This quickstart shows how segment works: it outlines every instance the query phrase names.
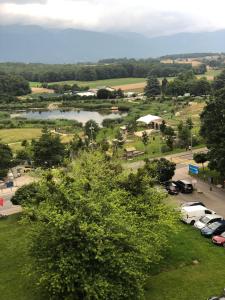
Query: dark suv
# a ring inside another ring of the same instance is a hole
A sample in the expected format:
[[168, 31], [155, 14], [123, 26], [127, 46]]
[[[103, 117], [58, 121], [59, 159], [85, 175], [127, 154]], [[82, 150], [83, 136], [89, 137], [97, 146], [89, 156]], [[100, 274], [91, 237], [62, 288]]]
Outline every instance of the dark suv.
[[185, 180], [180, 180], [176, 181], [176, 184], [180, 192], [185, 193], [192, 193], [193, 191], [193, 186], [189, 181]]
[[177, 186], [174, 182], [170, 181], [164, 183], [165, 188], [170, 195], [178, 195], [179, 191], [178, 187]]

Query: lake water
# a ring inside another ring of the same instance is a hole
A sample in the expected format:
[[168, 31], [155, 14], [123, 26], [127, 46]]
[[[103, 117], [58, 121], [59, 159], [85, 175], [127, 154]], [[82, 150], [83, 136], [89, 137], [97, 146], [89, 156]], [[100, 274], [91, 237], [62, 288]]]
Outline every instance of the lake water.
[[17, 114], [11, 116], [14, 117], [23, 117], [29, 119], [40, 119], [45, 120], [50, 119], [48, 120], [62, 119], [75, 120], [84, 124], [89, 120], [91, 119], [95, 121], [100, 125], [104, 119], [114, 119], [126, 116], [127, 114], [128, 113], [115, 112], [111, 112], [109, 113], [96, 111], [78, 110], [63, 111], [61, 110], [51, 110], [49, 111], [30, 111], [24, 112]]

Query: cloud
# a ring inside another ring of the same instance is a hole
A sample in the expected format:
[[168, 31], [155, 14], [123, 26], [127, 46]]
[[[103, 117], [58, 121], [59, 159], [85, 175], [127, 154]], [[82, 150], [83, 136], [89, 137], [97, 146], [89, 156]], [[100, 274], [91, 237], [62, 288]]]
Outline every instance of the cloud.
[[101, 31], [126, 31], [142, 33], [151, 36], [162, 35], [180, 32], [207, 31], [225, 28], [225, 20], [224, 16], [225, 2], [224, 0], [207, 0], [191, 0], [187, 1], [173, 0], [168, 1], [164, 0], [68, 0], [0, 0], [0, 24], [9, 24], [16, 23], [58, 27], [69, 27]]
[[20, 5], [34, 3], [36, 3], [44, 4], [48, 1], [46, 0], [0, 0], [0, 4], [3, 3], [7, 4], [8, 3], [12, 3]]

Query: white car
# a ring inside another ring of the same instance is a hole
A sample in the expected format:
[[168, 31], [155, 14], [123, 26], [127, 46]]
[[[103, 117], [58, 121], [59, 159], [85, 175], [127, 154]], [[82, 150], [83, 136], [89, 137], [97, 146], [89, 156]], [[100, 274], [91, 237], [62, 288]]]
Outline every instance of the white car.
[[205, 226], [218, 221], [223, 220], [223, 217], [219, 215], [215, 214], [206, 214], [206, 215], [201, 217], [198, 221], [195, 222], [194, 227], [201, 230]]
[[181, 219], [184, 223], [193, 225], [202, 217], [209, 214], [215, 214], [215, 212], [205, 207], [200, 205], [195, 205], [197, 206], [189, 206], [181, 207]]

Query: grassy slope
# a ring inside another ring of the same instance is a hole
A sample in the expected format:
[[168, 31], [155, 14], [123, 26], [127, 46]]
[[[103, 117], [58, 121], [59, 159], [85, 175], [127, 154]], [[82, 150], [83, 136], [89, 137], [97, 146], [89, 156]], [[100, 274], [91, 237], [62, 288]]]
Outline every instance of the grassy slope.
[[0, 253], [0, 299], [5, 300], [41, 300], [41, 297], [38, 297], [38, 294], [34, 284], [25, 274], [24, 266], [28, 261], [25, 249], [25, 230], [24, 226], [18, 223], [19, 216], [15, 215], [5, 220], [0, 220], [0, 238], [1, 242]]
[[[160, 272], [149, 279], [146, 292], [146, 300], [156, 299], [171, 300], [190, 300], [188, 299], [205, 300], [210, 296], [219, 294], [225, 285], [225, 279], [224, 275], [225, 271], [225, 266], [224, 262], [225, 254], [225, 248], [214, 246], [209, 239], [203, 238], [200, 234], [200, 232], [191, 227], [182, 225], [183, 229], [178, 235], [173, 238], [174, 245], [168, 254], [163, 265], [162, 263]], [[198, 260], [199, 264], [194, 266], [193, 260]]]

